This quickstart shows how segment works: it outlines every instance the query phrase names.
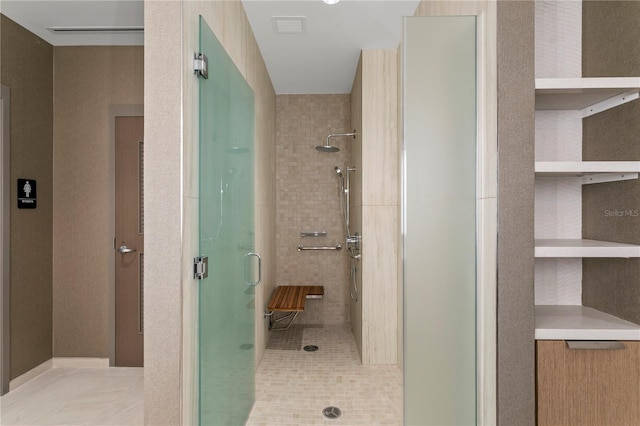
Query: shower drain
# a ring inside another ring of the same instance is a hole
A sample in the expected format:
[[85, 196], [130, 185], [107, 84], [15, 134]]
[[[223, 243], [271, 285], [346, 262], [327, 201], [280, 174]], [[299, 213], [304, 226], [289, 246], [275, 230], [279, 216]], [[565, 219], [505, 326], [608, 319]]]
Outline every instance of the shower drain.
[[303, 350], [309, 352], [313, 352], [318, 351], [319, 347], [315, 345], [307, 345], [303, 347]]
[[329, 407], [324, 408], [322, 412], [324, 417], [328, 419], [336, 419], [340, 417], [341, 415], [341, 410], [337, 407], [333, 406], [329, 406]]

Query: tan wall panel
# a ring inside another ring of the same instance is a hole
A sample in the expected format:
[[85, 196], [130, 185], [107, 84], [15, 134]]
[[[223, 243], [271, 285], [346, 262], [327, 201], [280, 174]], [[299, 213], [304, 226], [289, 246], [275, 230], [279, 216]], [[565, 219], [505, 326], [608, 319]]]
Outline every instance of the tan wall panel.
[[397, 137], [398, 120], [398, 67], [397, 50], [363, 50], [362, 55], [362, 96], [361, 169], [357, 172], [362, 175], [361, 195], [362, 205], [362, 261], [357, 265], [361, 273], [362, 323], [362, 364], [397, 364], [398, 315], [397, 292], [400, 206], [398, 188], [399, 175], [398, 160], [399, 145]]
[[[11, 359], [10, 378], [15, 378], [52, 357], [52, 276], [53, 154], [53, 47], [7, 18], [3, 14], [1, 24], [1, 48], [2, 52], [1, 79], [11, 89], [11, 159], [10, 195], [11, 247], [11, 318]], [[37, 181], [37, 208], [33, 210], [19, 210], [16, 203], [18, 178], [31, 178]]]
[[[583, 77], [628, 77], [640, 75], [640, 28], [637, 24], [640, 17], [640, 2], [634, 1], [607, 2], [603, 1], [583, 1]], [[582, 221], [582, 238], [623, 242], [634, 244], [640, 244], [640, 180], [627, 181], [583, 186]], [[582, 300], [583, 304], [633, 322], [640, 325], [640, 259], [583, 259], [583, 283]], [[640, 161], [640, 145], [637, 140], [640, 133], [640, 101], [637, 100], [589, 117], [583, 120], [583, 161]]]
[[497, 373], [498, 423], [504, 425], [535, 425], [535, 378], [534, 317], [534, 260], [533, 255], [534, 233], [534, 171], [534, 9], [532, 1], [501, 1], [497, 6], [498, 105], [498, 228], [500, 237], [498, 241], [498, 293], [497, 304], [498, 356]]
[[397, 137], [398, 124], [397, 119], [398, 104], [397, 99], [398, 88], [397, 83], [398, 65], [397, 60], [398, 50], [363, 50], [362, 55], [362, 92], [363, 100], [362, 123], [363, 127], [362, 134], [362, 205], [373, 206], [399, 206], [398, 182], [399, 178], [399, 170], [397, 160], [399, 148]]
[[141, 105], [143, 101], [143, 47], [55, 47], [55, 62], [54, 178], [55, 182], [54, 195], [56, 201], [54, 209], [54, 355], [60, 357], [109, 357], [109, 318], [110, 258], [113, 248], [113, 237], [110, 230], [113, 212], [111, 203], [112, 189], [111, 153], [113, 148], [109, 128], [109, 107], [115, 105]]
[[583, 10], [582, 29], [582, 65], [583, 77], [622, 77], [637, 76], [640, 68], [640, 45], [636, 42], [640, 37], [640, 27], [637, 22], [640, 15], [640, 1], [582, 1]]

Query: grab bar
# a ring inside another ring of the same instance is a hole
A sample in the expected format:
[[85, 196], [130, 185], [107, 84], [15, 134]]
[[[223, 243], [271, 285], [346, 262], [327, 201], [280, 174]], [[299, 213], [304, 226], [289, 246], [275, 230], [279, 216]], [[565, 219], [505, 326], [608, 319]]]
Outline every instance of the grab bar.
[[298, 252], [299, 251], [308, 250], [341, 250], [342, 248], [340, 244], [338, 244], [334, 246], [305, 246], [301, 244], [297, 247]]

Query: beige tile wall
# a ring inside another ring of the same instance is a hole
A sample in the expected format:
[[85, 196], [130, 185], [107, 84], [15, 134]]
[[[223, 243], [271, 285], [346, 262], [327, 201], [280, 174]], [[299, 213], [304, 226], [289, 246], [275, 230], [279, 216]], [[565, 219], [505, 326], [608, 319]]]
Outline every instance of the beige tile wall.
[[[341, 149], [335, 153], [326, 153], [315, 150], [315, 146], [324, 144], [328, 135], [332, 133], [345, 133], [351, 131], [351, 114], [350, 95], [346, 94], [329, 95], [277, 95], [276, 100], [276, 144], [277, 196], [276, 221], [277, 285], [323, 285], [325, 289], [324, 300], [308, 300], [304, 311], [296, 322], [310, 324], [341, 324], [349, 321], [348, 258], [345, 251], [297, 251], [297, 245], [314, 246], [344, 245], [344, 231], [339, 201], [339, 180], [334, 170], [334, 166], [339, 166], [345, 175], [350, 161], [352, 138], [348, 137], [331, 138], [331, 144]], [[327, 231], [327, 236], [323, 238], [300, 238], [300, 232]]]
[[154, 235], [146, 241], [148, 269], [155, 268], [145, 279], [145, 298], [148, 302], [146, 315], [155, 319], [146, 332], [145, 385], [145, 425], [197, 424], [197, 380], [195, 368], [197, 360], [197, 287], [191, 272], [193, 258], [198, 252], [197, 226], [198, 222], [198, 86], [190, 60], [198, 49], [198, 16], [203, 16], [255, 93], [256, 169], [256, 250], [263, 255], [263, 281], [256, 292], [256, 366], [264, 351], [268, 334], [267, 323], [263, 316], [267, 295], [271, 294], [275, 279], [275, 93], [240, 1], [164, 1], [146, 0], [145, 5], [145, 62], [147, 73], [145, 97], [146, 112], [145, 133], [153, 136], [154, 145], [148, 154], [147, 167], [156, 180], [150, 180], [144, 194], [149, 200], [146, 219], [148, 232]]

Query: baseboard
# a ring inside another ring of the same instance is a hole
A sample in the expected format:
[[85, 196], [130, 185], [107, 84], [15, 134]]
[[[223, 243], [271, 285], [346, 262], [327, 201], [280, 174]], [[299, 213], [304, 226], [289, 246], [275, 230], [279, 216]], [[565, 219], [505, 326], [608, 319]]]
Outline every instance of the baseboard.
[[109, 358], [99, 358], [77, 357], [54, 357], [53, 360], [53, 368], [109, 368]]
[[54, 364], [52, 359], [50, 359], [17, 377], [11, 380], [9, 388], [11, 392], [12, 391], [27, 382], [52, 368]]

